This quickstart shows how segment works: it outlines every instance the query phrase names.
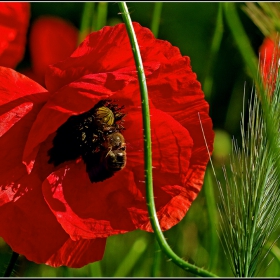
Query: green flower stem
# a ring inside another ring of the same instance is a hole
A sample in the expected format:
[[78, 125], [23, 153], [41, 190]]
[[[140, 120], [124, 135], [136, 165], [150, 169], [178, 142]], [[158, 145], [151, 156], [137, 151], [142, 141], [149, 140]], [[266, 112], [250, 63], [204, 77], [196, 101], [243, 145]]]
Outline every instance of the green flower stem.
[[163, 3], [161, 2], [155, 2], [154, 4], [154, 8], [152, 20], [151, 25], [151, 30], [156, 38], [158, 37], [158, 33], [160, 21], [162, 8]]
[[94, 10], [95, 2], [85, 2], [84, 4], [84, 8], [82, 16], [80, 30], [79, 34], [78, 43], [79, 44], [83, 41], [86, 35], [91, 31], [92, 19], [93, 17], [94, 19]]
[[142, 103], [142, 115], [143, 119], [144, 139], [144, 147], [145, 167], [146, 189], [146, 197], [149, 215], [151, 224], [159, 244], [161, 248], [170, 259], [177, 265], [185, 270], [197, 275], [204, 277], [217, 277], [210, 272], [188, 263], [183, 260], [175, 254], [169, 246], [160, 228], [159, 221], [158, 222], [155, 206], [153, 190], [152, 169], [151, 137], [150, 128], [150, 117], [148, 99], [148, 94], [145, 76], [141, 57], [139, 48], [136, 37], [128, 10], [125, 2], [119, 2], [118, 4], [121, 12], [124, 23], [125, 23], [128, 34], [132, 48], [138, 76]]
[[10, 277], [15, 265], [18, 258], [19, 254], [15, 252], [13, 252], [9, 263], [7, 268], [3, 276], [4, 277]]

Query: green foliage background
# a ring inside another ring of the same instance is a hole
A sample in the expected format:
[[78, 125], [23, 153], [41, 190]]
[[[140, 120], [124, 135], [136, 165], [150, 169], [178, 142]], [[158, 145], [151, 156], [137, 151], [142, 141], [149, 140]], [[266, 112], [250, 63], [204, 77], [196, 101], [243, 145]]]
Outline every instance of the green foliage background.
[[[203, 87], [206, 77], [213, 79], [213, 86], [211, 91], [207, 93], [206, 98], [210, 106], [210, 114], [216, 134], [213, 158], [215, 169], [219, 180], [223, 179], [221, 164], [227, 163], [227, 159], [230, 152], [230, 138], [234, 137], [240, 140], [240, 122], [243, 103], [244, 83], [246, 83], [246, 92], [250, 95], [252, 84], [252, 79], [249, 75], [232, 35], [224, 20], [221, 43], [210, 69], [208, 63], [212, 55], [211, 46], [216, 24], [219, 6], [219, 2], [163, 2], [158, 38], [169, 41], [173, 45], [178, 47], [182, 54], [190, 57], [193, 70], [196, 74]], [[136, 231], [125, 234], [114, 236], [108, 238], [104, 257], [102, 261], [91, 264], [79, 269], [72, 269], [64, 267], [54, 268], [44, 265], [38, 265], [27, 260], [22, 255], [18, 260], [14, 276], [35, 277], [149, 277], [157, 276], [166, 277], [185, 277], [194, 275], [184, 271], [168, 260], [161, 252], [155, 240], [153, 234], [141, 231]], [[218, 238], [219, 224], [217, 208], [218, 198], [218, 190], [214, 179], [212, 169], [207, 172], [203, 189], [185, 217], [180, 223], [164, 233], [172, 249], [184, 259], [199, 266], [209, 270], [219, 276], [233, 276]], [[31, 2], [31, 24], [38, 17], [42, 15], [57, 15], [70, 21], [79, 29], [84, 6], [84, 2]], [[150, 28], [155, 2], [127, 2], [132, 20], [138, 22], [143, 26]], [[237, 10], [248, 37], [256, 54], [264, 38], [261, 32], [241, 9], [242, 3], [236, 3]], [[108, 5], [108, 16], [107, 25], [122, 21], [117, 3], [111, 1]], [[11, 251], [4, 241], [0, 240], [0, 262], [3, 273], [10, 257]], [[261, 270], [260, 276], [270, 277], [279, 275], [279, 263], [275, 259], [266, 270]], [[25, 57], [18, 67], [19, 68], [29, 65], [30, 59], [27, 46]]]

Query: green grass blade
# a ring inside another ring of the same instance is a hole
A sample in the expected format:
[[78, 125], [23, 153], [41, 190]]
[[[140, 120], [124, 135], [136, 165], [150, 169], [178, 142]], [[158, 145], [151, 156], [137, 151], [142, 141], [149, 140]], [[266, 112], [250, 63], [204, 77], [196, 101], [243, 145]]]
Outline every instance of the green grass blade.
[[151, 30], [156, 38], [158, 37], [158, 34], [160, 22], [161, 14], [163, 3], [164, 2], [155, 2], [154, 5], [154, 9], [152, 19], [151, 26]]
[[94, 12], [95, 2], [85, 2], [84, 4], [84, 8], [81, 21], [79, 36], [78, 40], [78, 44], [79, 44], [83, 41], [85, 37], [91, 30], [91, 24], [92, 20], [94, 17]]
[[107, 20], [107, 16], [108, 4], [107, 2], [99, 2], [97, 8], [96, 21], [93, 21], [93, 30], [99, 30], [106, 25]]

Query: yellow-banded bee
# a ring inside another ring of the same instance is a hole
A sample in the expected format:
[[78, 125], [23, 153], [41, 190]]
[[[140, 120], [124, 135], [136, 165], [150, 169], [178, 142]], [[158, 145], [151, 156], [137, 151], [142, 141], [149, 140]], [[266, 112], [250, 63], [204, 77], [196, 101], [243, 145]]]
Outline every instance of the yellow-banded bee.
[[53, 140], [53, 147], [48, 151], [49, 159], [48, 163], [52, 163], [56, 166], [66, 161], [76, 159], [81, 156], [86, 165], [86, 170], [92, 183], [102, 181], [112, 176], [116, 171], [120, 170], [125, 166], [126, 162], [125, 141], [121, 131], [125, 129], [122, 124], [125, 115], [122, 111], [123, 107], [119, 107], [110, 100], [102, 100], [96, 104], [93, 108], [86, 112], [76, 116], [72, 116], [62, 125], [57, 129], [56, 134]]

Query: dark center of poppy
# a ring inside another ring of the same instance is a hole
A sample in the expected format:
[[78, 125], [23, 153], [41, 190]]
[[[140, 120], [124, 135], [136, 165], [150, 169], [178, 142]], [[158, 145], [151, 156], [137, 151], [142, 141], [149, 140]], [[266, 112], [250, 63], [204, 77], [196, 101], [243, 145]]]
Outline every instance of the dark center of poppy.
[[124, 128], [122, 124], [125, 114], [122, 112], [123, 108], [114, 103], [110, 100], [101, 100], [90, 110], [79, 115], [72, 116], [62, 125], [57, 129], [56, 134], [53, 140], [53, 147], [47, 152], [50, 158], [48, 163], [53, 163], [55, 167], [66, 161], [75, 159], [82, 157], [86, 165], [86, 170], [92, 183], [102, 181], [113, 176], [115, 172], [122, 169], [126, 163], [125, 140], [121, 132]]

